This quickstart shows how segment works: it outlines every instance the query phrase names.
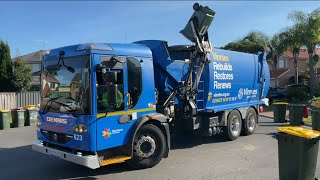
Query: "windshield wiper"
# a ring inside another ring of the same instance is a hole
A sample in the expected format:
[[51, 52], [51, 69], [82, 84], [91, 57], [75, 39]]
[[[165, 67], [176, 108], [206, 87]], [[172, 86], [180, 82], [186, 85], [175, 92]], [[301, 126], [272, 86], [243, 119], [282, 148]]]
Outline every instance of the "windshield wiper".
[[[45, 113], [49, 110], [52, 104], [52, 102], [64, 96], [57, 96], [59, 97], [52, 98], [48, 100], [42, 112]], [[49, 106], [48, 107], [49, 102], [51, 102]]]

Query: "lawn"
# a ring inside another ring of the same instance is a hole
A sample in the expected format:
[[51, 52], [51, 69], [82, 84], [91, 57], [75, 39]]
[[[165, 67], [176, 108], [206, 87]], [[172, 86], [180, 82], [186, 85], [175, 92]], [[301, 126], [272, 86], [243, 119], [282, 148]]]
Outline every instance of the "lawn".
[[306, 123], [311, 123], [312, 122], [311, 117], [310, 115], [308, 118], [303, 118], [303, 121]]

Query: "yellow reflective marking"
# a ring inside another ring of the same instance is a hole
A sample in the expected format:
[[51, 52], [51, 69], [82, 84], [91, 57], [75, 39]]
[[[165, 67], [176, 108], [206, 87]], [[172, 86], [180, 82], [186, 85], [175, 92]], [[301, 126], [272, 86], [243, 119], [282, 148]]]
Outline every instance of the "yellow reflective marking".
[[130, 159], [132, 158], [128, 156], [118, 156], [120, 157], [109, 158], [111, 159], [101, 160], [100, 162], [100, 166], [104, 166], [112, 164], [120, 163]]
[[[144, 108], [142, 109], [130, 110], [126, 111], [110, 112], [107, 113], [107, 117], [112, 116], [122, 115], [129, 114], [137, 112], [142, 112], [156, 110], [156, 108]], [[105, 117], [105, 113], [98, 113], [97, 116], [97, 118]]]

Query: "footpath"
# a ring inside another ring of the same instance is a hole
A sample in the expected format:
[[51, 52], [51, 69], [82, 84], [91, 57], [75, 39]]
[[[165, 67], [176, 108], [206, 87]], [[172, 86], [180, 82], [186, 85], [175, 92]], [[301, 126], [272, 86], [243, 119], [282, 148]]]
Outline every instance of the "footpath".
[[[259, 116], [272, 119], [274, 118], [273, 111], [269, 111], [265, 112], [259, 113]], [[289, 112], [287, 109], [286, 114], [286, 119], [289, 123]], [[305, 121], [305, 125], [311, 127], [312, 127], [312, 124], [310, 123], [306, 123]], [[310, 110], [309, 112], [309, 117], [310, 115]]]

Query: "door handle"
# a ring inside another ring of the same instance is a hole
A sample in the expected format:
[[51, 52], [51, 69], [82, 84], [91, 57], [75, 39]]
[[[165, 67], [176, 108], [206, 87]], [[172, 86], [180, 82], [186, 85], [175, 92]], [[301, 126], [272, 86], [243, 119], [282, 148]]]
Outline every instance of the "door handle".
[[130, 106], [131, 104], [131, 97], [130, 93], [126, 93], [127, 99], [128, 99], [127, 104], [127, 106]]

